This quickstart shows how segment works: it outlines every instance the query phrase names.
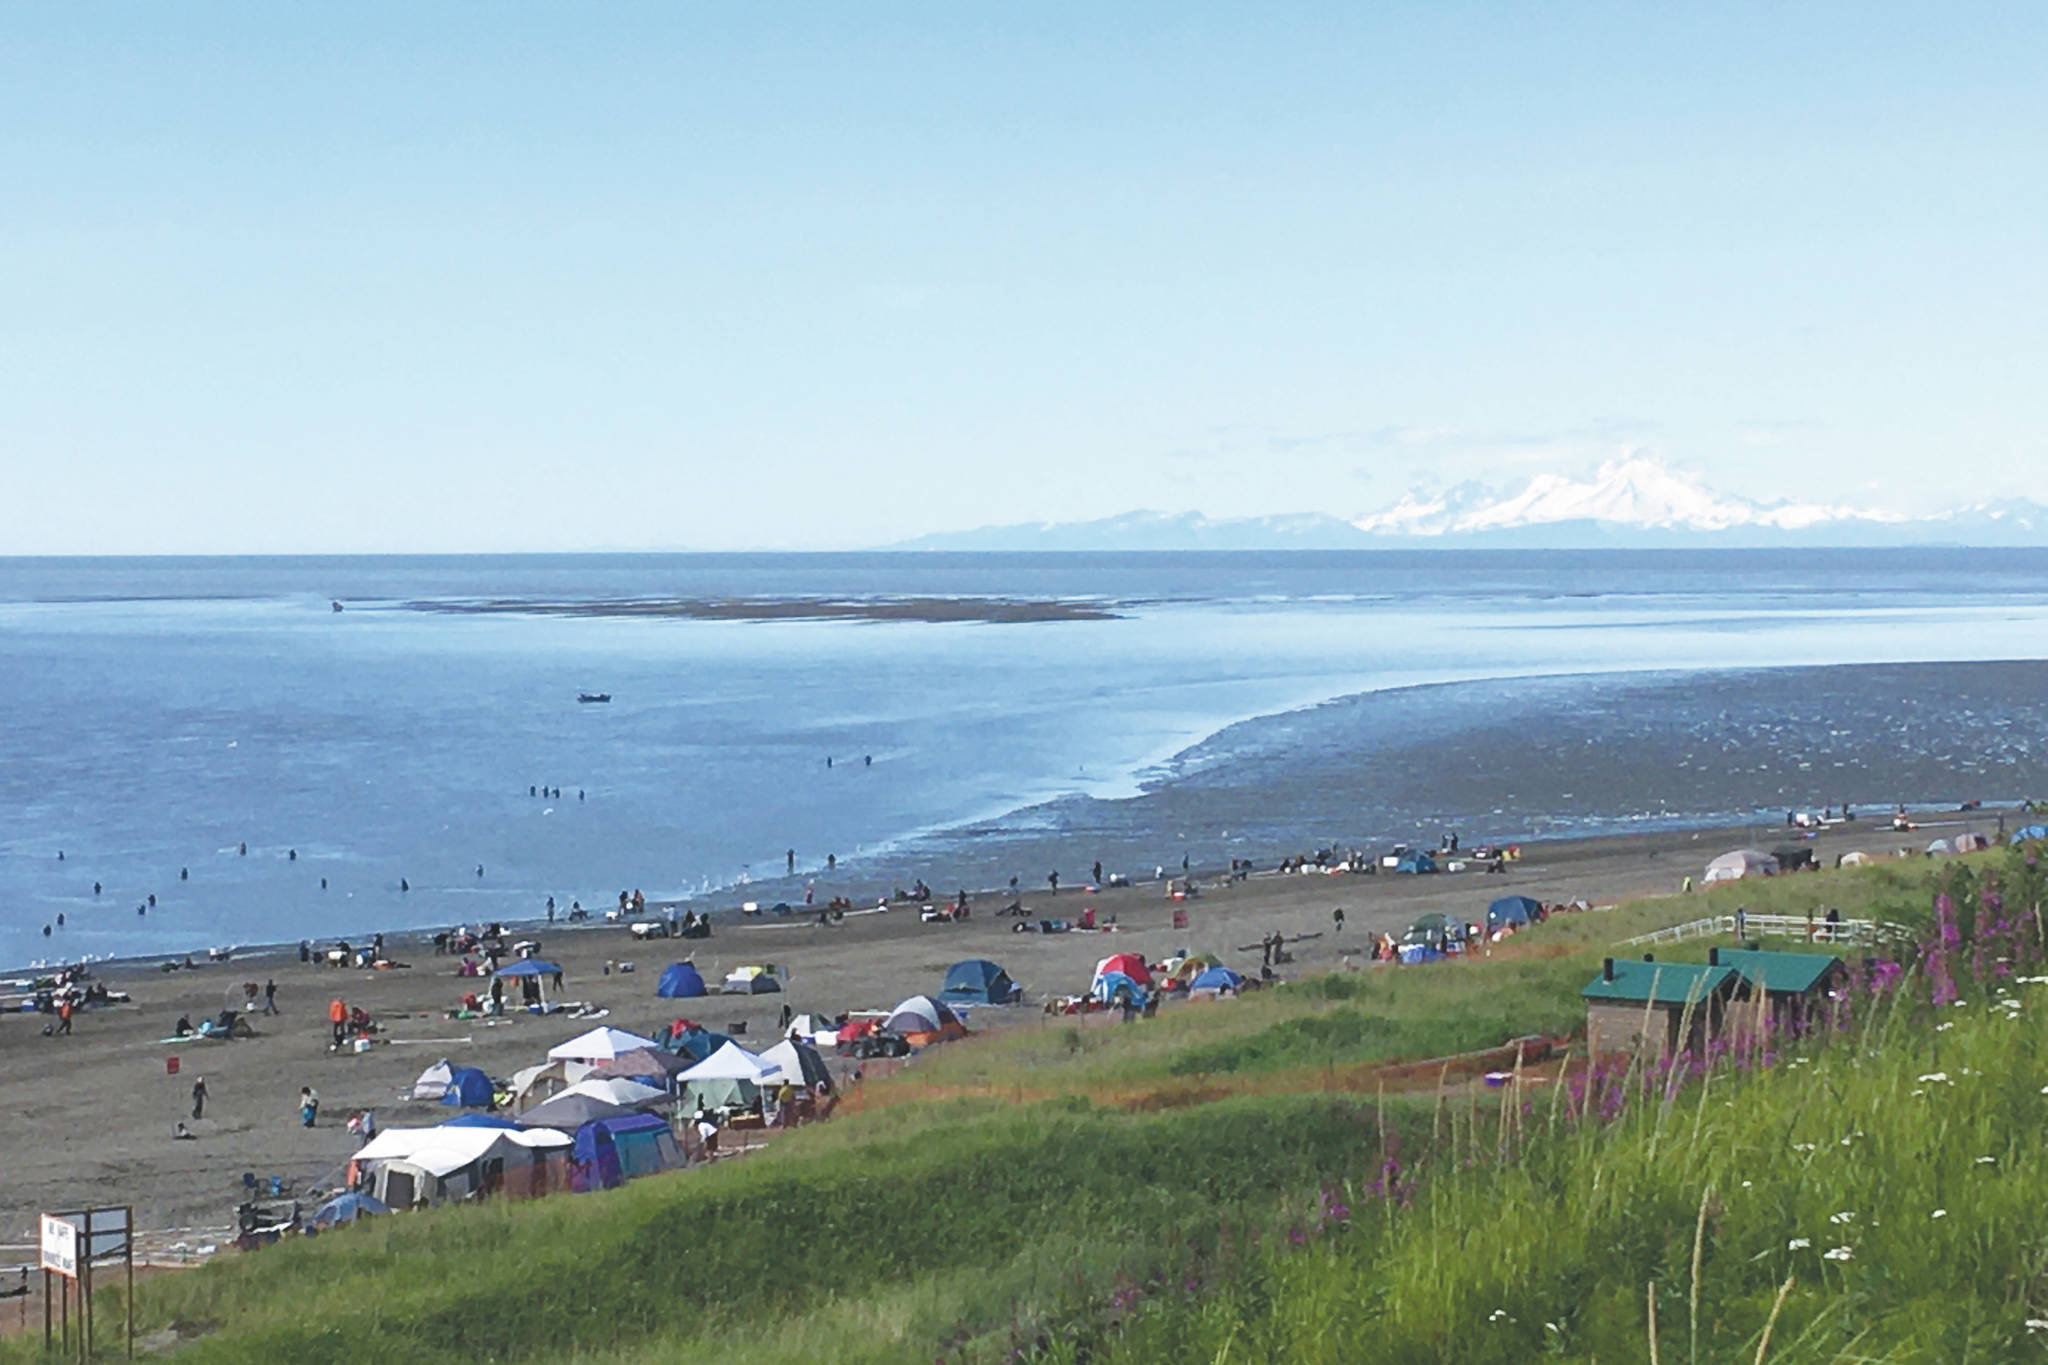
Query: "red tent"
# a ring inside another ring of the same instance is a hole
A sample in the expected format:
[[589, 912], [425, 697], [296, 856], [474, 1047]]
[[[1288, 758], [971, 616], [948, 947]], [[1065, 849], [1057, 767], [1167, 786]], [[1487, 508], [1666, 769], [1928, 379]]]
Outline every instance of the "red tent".
[[1108, 972], [1119, 972], [1148, 987], [1153, 984], [1153, 977], [1148, 966], [1141, 955], [1127, 952], [1112, 955], [1099, 963], [1096, 972], [1097, 978]]

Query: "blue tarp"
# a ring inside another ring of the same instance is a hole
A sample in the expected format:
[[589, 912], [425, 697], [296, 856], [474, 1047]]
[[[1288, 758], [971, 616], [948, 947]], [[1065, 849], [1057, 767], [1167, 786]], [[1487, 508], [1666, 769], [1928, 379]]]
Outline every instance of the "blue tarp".
[[485, 1128], [512, 1130], [522, 1129], [523, 1125], [514, 1121], [496, 1115], [483, 1113], [465, 1113], [448, 1120], [439, 1127]]
[[1208, 990], [1238, 990], [1242, 988], [1244, 977], [1230, 968], [1218, 965], [1207, 968], [1195, 976], [1189, 984], [1189, 992]]
[[985, 959], [959, 961], [949, 969], [939, 998], [946, 1001], [973, 1004], [1009, 1004], [1021, 996], [1021, 990], [999, 964]]
[[607, 1126], [607, 1120], [595, 1120], [581, 1125], [575, 1132], [570, 1157], [570, 1183], [572, 1191], [581, 1192], [614, 1188], [622, 1182], [623, 1176], [613, 1135]]
[[536, 959], [522, 959], [497, 970], [496, 975], [504, 978], [551, 976], [559, 974], [562, 970], [557, 964]]
[[2012, 837], [2014, 842], [2029, 840], [2048, 840], [2048, 825], [2040, 824], [2035, 824], [2017, 830]]
[[1487, 913], [1487, 923], [1492, 927], [1519, 926], [1532, 921], [1540, 909], [1540, 903], [1529, 896], [1516, 895], [1498, 898], [1489, 905]]
[[479, 1069], [471, 1067], [453, 1068], [450, 1082], [440, 1103], [468, 1107], [486, 1107], [491, 1104], [493, 1088], [489, 1077]]
[[390, 1213], [390, 1207], [371, 1195], [350, 1192], [339, 1195], [320, 1206], [313, 1216], [313, 1226], [322, 1228], [336, 1226], [354, 1221], [357, 1217]]
[[658, 983], [657, 996], [664, 998], [694, 998], [706, 995], [706, 985], [700, 973], [691, 963], [677, 962], [669, 966], [663, 973]]

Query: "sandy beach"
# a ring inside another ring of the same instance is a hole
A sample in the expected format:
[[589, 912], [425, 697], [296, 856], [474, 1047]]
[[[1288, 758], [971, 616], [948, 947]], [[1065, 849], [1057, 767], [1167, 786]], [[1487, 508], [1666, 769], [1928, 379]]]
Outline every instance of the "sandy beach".
[[[443, 1056], [502, 1077], [591, 1025], [559, 1016], [452, 1022], [443, 1013], [474, 987], [422, 937], [389, 941], [410, 970], [356, 971], [301, 965], [294, 949], [172, 972], [138, 965], [106, 967], [101, 976], [134, 1003], [80, 1013], [72, 1036], [43, 1037], [47, 1015], [0, 1015], [0, 1057], [12, 1102], [0, 1110], [0, 1266], [22, 1259], [35, 1213], [89, 1202], [134, 1205], [148, 1245], [215, 1242], [231, 1223], [242, 1173], [289, 1176], [303, 1187], [334, 1182], [355, 1142], [343, 1127], [352, 1109], [375, 1107], [383, 1127], [433, 1124], [452, 1111], [399, 1098], [421, 1070]], [[635, 943], [621, 926], [542, 930], [545, 955], [565, 967], [565, 995], [610, 1010], [606, 1023], [646, 1031], [682, 1014], [723, 1030], [743, 1022], [756, 1047], [770, 1043], [784, 999], [798, 1010], [885, 1009], [911, 993], [936, 990], [948, 965], [967, 956], [998, 959], [1027, 989], [1025, 1008], [977, 1012], [975, 1028], [1037, 1023], [1042, 999], [1085, 989], [1095, 961], [1122, 949], [1159, 959], [1181, 944], [1212, 948], [1256, 973], [1259, 938], [1274, 931], [1304, 935], [1284, 975], [1312, 972], [1365, 956], [1370, 935], [1399, 930], [1427, 911], [1477, 916], [1489, 899], [1509, 892], [1602, 904], [1639, 894], [1674, 891], [1719, 851], [1776, 837], [1776, 830], [1710, 829], [1529, 845], [1503, 875], [1395, 876], [1258, 875], [1236, 884], [1205, 877], [1185, 931], [1172, 928], [1174, 903], [1157, 882], [1104, 891], [1025, 892], [1031, 913], [1075, 918], [1091, 904], [1114, 932], [1014, 933], [1015, 920], [990, 914], [1006, 899], [984, 894], [967, 923], [921, 924], [915, 906], [853, 917], [830, 929], [796, 917], [720, 922], [711, 940]], [[687, 956], [715, 983], [729, 967], [769, 960], [789, 970], [790, 993], [668, 1002], [654, 996], [660, 967]], [[258, 1037], [227, 1043], [163, 1041], [180, 1015], [209, 1016], [242, 982], [276, 981], [279, 1017], [252, 1016]], [[1852, 848], [1885, 855], [1970, 824], [1990, 830], [1998, 812], [1940, 818], [1915, 837], [1868, 820], [1822, 833], [1815, 850], [1824, 864]], [[381, 1023], [378, 1045], [363, 1055], [330, 1052], [326, 1005], [336, 995], [368, 1009]], [[315, 1086], [323, 1103], [317, 1127], [300, 1126], [295, 1103], [301, 1085]], [[210, 1095], [203, 1120], [190, 1121], [190, 1088], [203, 1075]], [[1346, 909], [1344, 934], [1332, 933], [1332, 909]], [[187, 1142], [171, 1137], [181, 1119], [197, 1134]], [[623, 960], [636, 970], [605, 975], [605, 964]]]

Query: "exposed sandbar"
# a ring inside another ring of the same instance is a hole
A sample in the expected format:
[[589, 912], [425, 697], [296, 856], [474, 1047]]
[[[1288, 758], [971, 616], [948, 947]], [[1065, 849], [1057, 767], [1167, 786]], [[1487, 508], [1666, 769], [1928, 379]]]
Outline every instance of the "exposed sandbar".
[[1119, 614], [1099, 602], [1071, 599], [1042, 599], [919, 597], [866, 599], [781, 598], [649, 598], [555, 601], [524, 599], [423, 600], [406, 603], [407, 609], [454, 614], [511, 614], [613, 618], [664, 618], [737, 621], [817, 620], [1026, 623], [1119, 619]]

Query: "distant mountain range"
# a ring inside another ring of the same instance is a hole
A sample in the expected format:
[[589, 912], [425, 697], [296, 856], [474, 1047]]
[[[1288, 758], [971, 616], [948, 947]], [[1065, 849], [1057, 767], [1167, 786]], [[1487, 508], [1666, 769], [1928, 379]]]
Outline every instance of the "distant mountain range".
[[1382, 511], [1351, 518], [1318, 512], [1217, 519], [1193, 512], [1136, 511], [1094, 521], [1008, 525], [930, 534], [886, 548], [912, 550], [1312, 550], [1398, 548], [1683, 548], [1951, 546], [2048, 546], [2048, 507], [2021, 498], [1988, 502], [1913, 519], [1870, 509], [1792, 501], [1759, 502], [1711, 489], [1695, 477], [1641, 456], [1606, 463], [1589, 478], [1543, 474], [1508, 494], [1471, 482], [1437, 493], [1412, 493]]

